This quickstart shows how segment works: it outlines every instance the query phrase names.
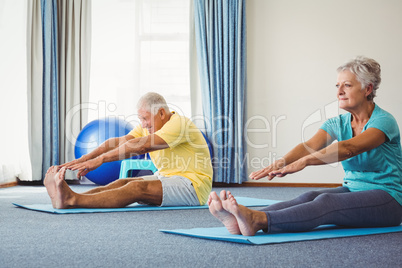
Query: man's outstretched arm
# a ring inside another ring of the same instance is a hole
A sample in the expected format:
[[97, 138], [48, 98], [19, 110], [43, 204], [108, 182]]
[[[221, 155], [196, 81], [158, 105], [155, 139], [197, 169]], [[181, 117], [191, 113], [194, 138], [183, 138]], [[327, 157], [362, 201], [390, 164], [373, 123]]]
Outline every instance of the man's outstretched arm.
[[95, 158], [116, 148], [129, 141], [135, 138], [131, 135], [126, 135], [124, 136], [111, 138], [107, 140], [100, 145], [95, 149], [89, 153], [80, 157], [80, 158], [63, 164], [59, 166], [59, 169], [65, 166], [68, 170], [69, 169], [73, 166], [87, 161]]
[[135, 155], [139, 155], [158, 150], [165, 149], [169, 147], [167, 143], [161, 138], [154, 134], [152, 134], [144, 137], [129, 139], [124, 143], [117, 147], [111, 150], [105, 152], [99, 155], [94, 158], [81, 163], [78, 163], [69, 167], [72, 170], [78, 170], [77, 177], [84, 176], [89, 172], [97, 168], [104, 163], [109, 162], [125, 159], [131, 157]]

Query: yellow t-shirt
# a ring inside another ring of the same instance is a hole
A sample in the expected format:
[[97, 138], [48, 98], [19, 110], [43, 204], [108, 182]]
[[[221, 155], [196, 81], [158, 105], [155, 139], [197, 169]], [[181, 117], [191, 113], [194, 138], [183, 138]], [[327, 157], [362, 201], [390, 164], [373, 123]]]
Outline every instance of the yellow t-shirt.
[[[210, 154], [208, 146], [201, 132], [190, 119], [179, 115], [173, 112], [171, 118], [155, 134], [164, 140], [170, 146], [168, 148], [151, 152], [149, 154], [160, 175], [167, 177], [177, 175], [185, 177], [191, 180], [201, 205], [205, 205], [212, 187], [212, 180], [213, 172]], [[144, 129], [139, 125], [128, 134], [138, 138], [150, 135], [147, 129]]]

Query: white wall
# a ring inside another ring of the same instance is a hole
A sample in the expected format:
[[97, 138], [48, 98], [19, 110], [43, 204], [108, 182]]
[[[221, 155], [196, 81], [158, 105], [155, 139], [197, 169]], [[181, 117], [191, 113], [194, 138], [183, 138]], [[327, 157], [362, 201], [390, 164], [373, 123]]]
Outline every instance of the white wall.
[[[247, 0], [247, 33], [248, 117], [250, 121], [249, 130], [253, 128], [257, 131], [248, 134], [249, 172], [256, 170], [285, 154], [297, 144], [312, 136], [324, 120], [337, 114], [335, 85], [336, 81], [336, 68], [359, 54], [376, 59], [382, 65], [382, 80], [375, 102], [384, 109], [392, 113], [402, 128], [402, 92], [400, 84], [402, 73], [402, 1], [396, 0]], [[293, 182], [334, 183], [341, 182], [344, 174], [340, 164], [332, 166], [308, 167], [301, 172], [282, 178], [276, 178], [273, 182]]]

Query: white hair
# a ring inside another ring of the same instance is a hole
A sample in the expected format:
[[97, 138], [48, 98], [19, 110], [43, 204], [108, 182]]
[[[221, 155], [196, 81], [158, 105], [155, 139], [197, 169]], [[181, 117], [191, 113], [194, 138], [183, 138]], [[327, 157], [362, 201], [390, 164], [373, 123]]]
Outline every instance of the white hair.
[[373, 90], [370, 95], [366, 96], [368, 100], [372, 100], [376, 96], [376, 92], [381, 82], [381, 68], [379, 63], [373, 59], [361, 56], [359, 56], [354, 59], [344, 64], [337, 69], [338, 73], [346, 70], [349, 71], [355, 75], [357, 79], [361, 84], [363, 88], [367, 87], [368, 85], [372, 84]]
[[141, 97], [137, 104], [137, 109], [139, 109], [143, 108], [155, 115], [162, 107], [168, 114], [170, 112], [169, 108], [164, 97], [157, 93], [153, 92], [148, 92], [150, 93], [147, 93]]

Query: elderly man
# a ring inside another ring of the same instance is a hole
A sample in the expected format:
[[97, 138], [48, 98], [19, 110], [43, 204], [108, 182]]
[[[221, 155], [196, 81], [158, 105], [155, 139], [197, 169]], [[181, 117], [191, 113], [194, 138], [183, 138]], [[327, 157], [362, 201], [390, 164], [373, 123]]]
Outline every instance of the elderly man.
[[[123, 207], [136, 202], [165, 206], [193, 206], [206, 204], [212, 185], [212, 168], [209, 150], [205, 140], [199, 129], [187, 118], [170, 111], [164, 98], [156, 93], [148, 93], [139, 100], [137, 107], [141, 124], [125, 136], [109, 139], [92, 152], [80, 158], [62, 165], [49, 168], [44, 181], [45, 185], [54, 207], [59, 209], [68, 208], [114, 208]], [[75, 193], [64, 180], [66, 169], [78, 170], [77, 176], [85, 176], [88, 172], [97, 168], [103, 163], [126, 158], [148, 152], [158, 171], [155, 175], [138, 178], [119, 179], [105, 186], [100, 186], [83, 193]]]

